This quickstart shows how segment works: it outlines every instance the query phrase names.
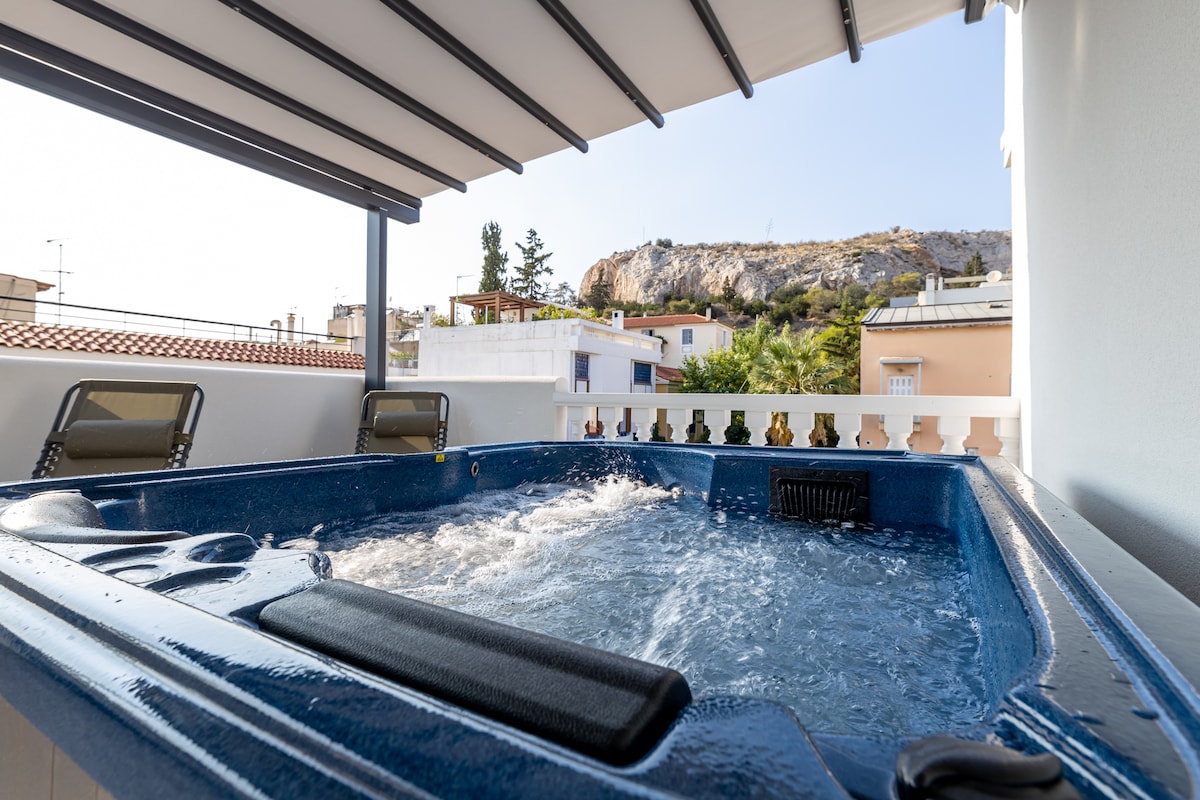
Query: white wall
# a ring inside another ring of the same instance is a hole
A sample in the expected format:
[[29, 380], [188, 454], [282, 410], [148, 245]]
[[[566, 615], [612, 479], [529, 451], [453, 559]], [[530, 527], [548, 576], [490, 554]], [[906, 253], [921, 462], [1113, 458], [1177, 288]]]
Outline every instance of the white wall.
[[660, 357], [658, 340], [582, 319], [567, 319], [530, 322], [429, 328], [422, 332], [418, 376], [423, 379], [457, 376], [491, 377], [495, 376], [561, 378], [573, 384], [575, 352], [590, 354], [591, 392], [626, 392], [630, 390], [633, 360], [657, 364]]
[[510, 442], [562, 440], [566, 438], [566, 409], [554, 406], [554, 392], [568, 391], [566, 379], [547, 377], [492, 377], [388, 378], [388, 389], [418, 391], [442, 391], [451, 399], [448, 426], [448, 446]]
[[[1, 350], [0, 361], [0, 428], [4, 437], [0, 452], [0, 481], [28, 480], [65, 390], [84, 377], [161, 380], [194, 380], [205, 390], [205, 400], [188, 467], [352, 454], [365, 382], [362, 372], [324, 369], [277, 368], [171, 359], [156, 359], [61, 352]], [[565, 411], [554, 407], [553, 392], [565, 390], [565, 382], [549, 378], [478, 378], [388, 379], [389, 388], [439, 390], [450, 396], [451, 410], [448, 444], [458, 445], [565, 438]]]
[[352, 453], [365, 378], [358, 371], [225, 365], [181, 359], [152, 359], [37, 350], [18, 357], [7, 351], [0, 356], [0, 431], [4, 431], [4, 445], [0, 453], [0, 480], [20, 480], [30, 475], [65, 391], [80, 378], [103, 378], [196, 381], [205, 392], [205, 400], [188, 466], [198, 466]]
[[1200, 241], [1200, 101], [1194, 47], [1200, 32], [1200, 6], [1190, 0], [1161, 0], [1153, 4], [1070, 0], [1029, 0], [1019, 16], [1022, 56], [1009, 70], [1023, 96], [1023, 118], [1006, 122], [1006, 144], [1024, 146], [1014, 157], [1014, 225], [1014, 260], [1023, 237], [1028, 252], [1024, 275], [1029, 297], [1029, 318], [1018, 317], [1018, 347], [1029, 346], [1028, 384], [1022, 384], [1030, 442], [1027, 472], [1196, 601], [1200, 601], [1200, 429], [1200, 368], [1193, 296]]

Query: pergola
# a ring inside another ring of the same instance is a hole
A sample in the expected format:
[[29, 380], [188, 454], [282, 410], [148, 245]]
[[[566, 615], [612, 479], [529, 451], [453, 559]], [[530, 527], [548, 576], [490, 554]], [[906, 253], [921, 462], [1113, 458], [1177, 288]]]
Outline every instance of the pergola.
[[450, 317], [451, 325], [455, 324], [457, 305], [465, 305], [473, 308], [472, 315], [477, 320], [481, 313], [494, 312], [496, 321], [501, 320], [501, 313], [507, 311], [517, 311], [520, 322], [526, 322], [526, 311], [535, 311], [548, 304], [522, 297], [503, 291], [494, 291], [477, 294], [450, 296]]
[[645, 120], [661, 128], [664, 113], [738, 89], [750, 98], [754, 83], [842, 53], [857, 61], [865, 44], [959, 11], [967, 23], [981, 19], [997, 0], [607, 0], [601, 4], [584, 0], [190, 0], [0, 0], [0, 76], [367, 209], [367, 386], [379, 389], [386, 378], [385, 325], [387, 219], [416, 223], [423, 198], [448, 188], [465, 192], [468, 182], [505, 168], [520, 173], [524, 162], [570, 146], [586, 152], [589, 140]]

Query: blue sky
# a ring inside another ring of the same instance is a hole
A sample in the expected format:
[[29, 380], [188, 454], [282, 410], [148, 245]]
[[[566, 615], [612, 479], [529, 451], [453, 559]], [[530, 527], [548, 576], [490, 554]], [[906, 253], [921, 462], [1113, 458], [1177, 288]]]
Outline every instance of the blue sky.
[[[757, 85], [752, 100], [737, 92], [667, 115], [663, 130], [644, 123], [591, 142], [589, 154], [567, 150], [527, 164], [523, 176], [503, 172], [473, 183], [466, 194], [449, 191], [427, 199], [418, 225], [390, 224], [388, 280], [391, 304], [412, 309], [430, 302], [445, 313], [451, 293], [476, 289], [481, 261], [480, 229], [489, 219], [500, 223], [512, 264], [528, 228], [536, 229], [552, 255], [553, 279], [577, 287], [586, 268], [599, 259], [659, 237], [679, 243], [769, 240], [787, 242], [843, 238], [898, 226], [920, 230], [1008, 229], [1011, 225], [1009, 176], [1001, 162], [1004, 6], [980, 23], [965, 27], [960, 14], [866, 47], [858, 65], [844, 55]], [[331, 305], [364, 301], [365, 212], [0, 80], [0, 178], [0, 270], [56, 283], [61, 236], [66, 302], [265, 326], [294, 310], [306, 330], [323, 331]]]

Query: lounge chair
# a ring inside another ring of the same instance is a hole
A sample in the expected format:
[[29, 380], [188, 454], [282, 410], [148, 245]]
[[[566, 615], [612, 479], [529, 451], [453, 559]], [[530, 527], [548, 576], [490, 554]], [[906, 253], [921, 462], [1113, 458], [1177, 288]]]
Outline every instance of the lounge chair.
[[363, 398], [355, 453], [404, 453], [440, 451], [446, 447], [449, 400], [445, 394], [438, 392], [392, 391], [379, 390], [370, 392]]
[[203, 392], [196, 383], [150, 381], [85, 379], [72, 386], [65, 394], [32, 476], [40, 478], [179, 468], [186, 465], [203, 400]]

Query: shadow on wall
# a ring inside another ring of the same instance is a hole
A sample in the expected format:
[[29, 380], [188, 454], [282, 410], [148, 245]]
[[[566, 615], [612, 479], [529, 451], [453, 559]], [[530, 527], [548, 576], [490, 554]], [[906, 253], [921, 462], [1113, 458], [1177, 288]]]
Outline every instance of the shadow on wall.
[[1109, 494], [1102, 494], [1087, 486], [1071, 483], [1068, 503], [1081, 515], [1124, 549], [1160, 576], [1194, 603], [1200, 605], [1200, 549], [1195, 540], [1178, 530], [1163, 527], [1160, 522], [1153, 521], [1117, 502]]

